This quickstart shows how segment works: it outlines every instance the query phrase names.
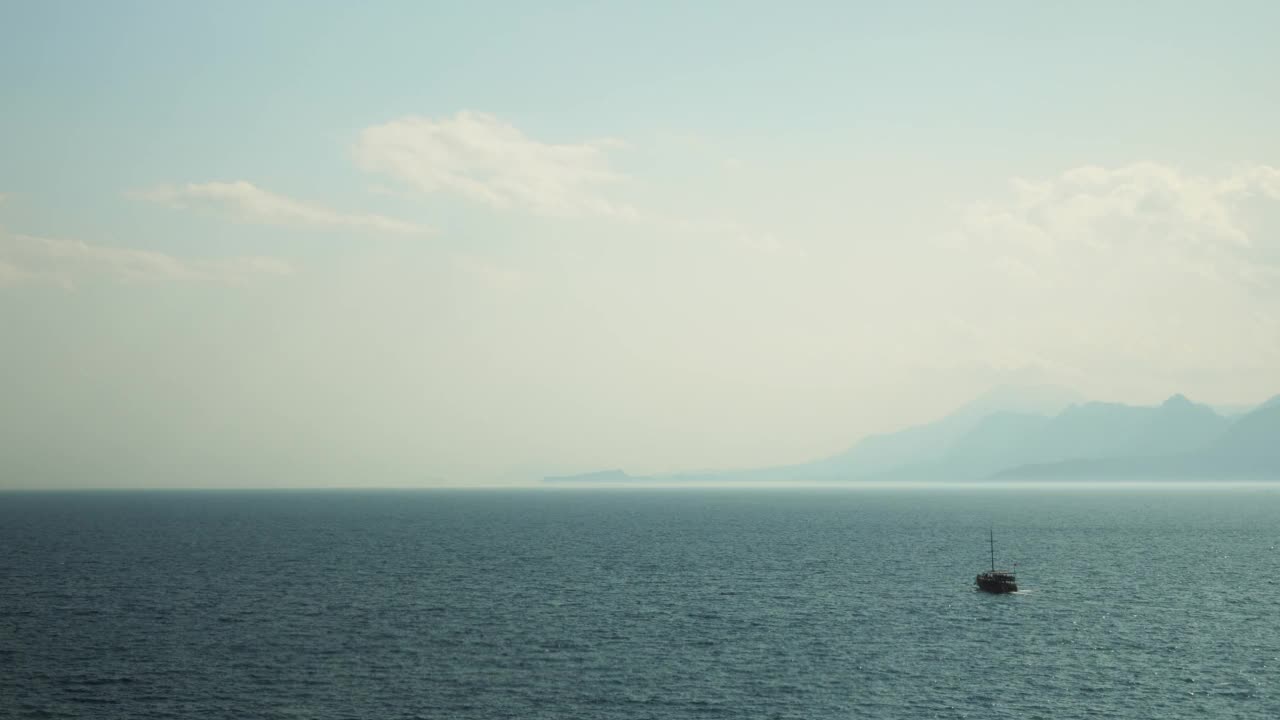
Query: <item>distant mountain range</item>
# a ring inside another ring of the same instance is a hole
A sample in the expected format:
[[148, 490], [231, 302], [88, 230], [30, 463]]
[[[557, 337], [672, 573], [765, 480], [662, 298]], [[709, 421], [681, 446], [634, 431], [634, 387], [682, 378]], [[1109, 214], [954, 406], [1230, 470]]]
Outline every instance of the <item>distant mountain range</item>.
[[1133, 406], [1117, 403], [1083, 402], [1078, 395], [1053, 386], [1003, 387], [995, 389], [938, 421], [892, 433], [867, 437], [838, 455], [805, 463], [761, 468], [652, 476], [632, 476], [620, 470], [544, 478], [553, 482], [887, 480], [1074, 479], [1280, 479], [1280, 395], [1246, 412], [1226, 416], [1177, 394], [1157, 406]]

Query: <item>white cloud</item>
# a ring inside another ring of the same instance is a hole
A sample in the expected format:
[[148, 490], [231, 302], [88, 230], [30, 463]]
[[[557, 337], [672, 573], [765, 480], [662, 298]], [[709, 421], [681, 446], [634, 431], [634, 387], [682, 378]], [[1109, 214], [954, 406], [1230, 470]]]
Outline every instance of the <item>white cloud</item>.
[[102, 278], [118, 282], [189, 281], [236, 284], [258, 275], [284, 275], [292, 272], [291, 266], [280, 260], [266, 257], [246, 256], [217, 259], [184, 259], [162, 253], [143, 250], [96, 245], [79, 241], [0, 233], [0, 287], [22, 285], [57, 285], [72, 288], [79, 281]]
[[423, 193], [448, 192], [500, 210], [519, 210], [555, 217], [610, 216], [629, 218], [637, 214], [633, 207], [613, 201], [604, 194], [605, 187], [625, 178], [608, 166], [607, 150], [621, 144], [614, 140], [596, 140], [566, 144], [547, 143], [532, 139], [513, 126], [485, 113], [461, 112], [450, 118], [406, 117], [362, 130], [355, 148], [356, 161], [364, 170], [385, 174]]
[[[963, 237], [973, 244], [997, 251], [1002, 262], [1020, 261], [1063, 273], [1078, 265], [1128, 258], [1158, 264], [1168, 271], [1210, 274], [1251, 285], [1275, 286], [1280, 265], [1280, 170], [1264, 166], [1250, 168], [1216, 179], [1185, 174], [1174, 168], [1152, 163], [1140, 163], [1113, 169], [1091, 166], [1076, 168], [1049, 180], [1015, 182], [1013, 198], [997, 205], [974, 205], [965, 219]], [[1043, 278], [1052, 281], [1053, 271]]]
[[229, 212], [243, 220], [276, 225], [342, 228], [404, 234], [425, 233], [430, 231], [428, 227], [375, 214], [348, 214], [321, 206], [309, 204], [267, 191], [243, 180], [234, 182], [214, 182], [160, 187], [134, 193], [138, 197], [180, 208], [210, 207]]
[[[714, 241], [735, 250], [780, 257], [802, 257], [804, 253], [770, 233], [730, 219], [676, 214], [633, 203], [635, 195], [643, 191], [631, 178], [610, 165], [609, 151], [625, 144], [613, 138], [556, 144], [531, 138], [520, 129], [490, 114], [464, 111], [449, 117], [406, 117], [363, 129], [353, 150], [359, 167], [402, 184], [396, 189], [376, 185], [373, 191], [382, 194], [446, 194], [499, 211], [520, 212], [555, 218], [607, 218], [666, 235], [680, 234]], [[621, 198], [618, 191], [630, 191], [631, 197]], [[682, 146], [691, 144], [688, 138], [679, 141]]]
[[1266, 166], [1246, 168], [1218, 177], [1199, 176], [1153, 162], [1113, 168], [1086, 166], [1047, 179], [1015, 181], [1009, 198], [970, 207], [939, 253], [937, 302], [945, 316], [964, 318], [977, 330], [967, 334], [987, 355], [1024, 357], [1077, 369], [1085, 376], [1126, 377], [1133, 385], [1147, 381], [1167, 387], [1194, 372], [1243, 373], [1280, 365], [1280, 171]]

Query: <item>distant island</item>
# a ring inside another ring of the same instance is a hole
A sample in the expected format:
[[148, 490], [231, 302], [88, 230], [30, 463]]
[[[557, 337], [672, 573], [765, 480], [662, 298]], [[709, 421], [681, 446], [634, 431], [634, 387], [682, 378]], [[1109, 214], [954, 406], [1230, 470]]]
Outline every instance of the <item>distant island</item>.
[[837, 455], [799, 464], [709, 472], [638, 476], [619, 470], [546, 477], [547, 482], [590, 483], [708, 481], [750, 482], [769, 481], [1117, 479], [1280, 479], [1280, 395], [1243, 412], [1226, 414], [1177, 394], [1156, 406], [1134, 406], [1118, 403], [1084, 402], [1068, 391], [1049, 386], [997, 388], [939, 420], [892, 433], [868, 436]]

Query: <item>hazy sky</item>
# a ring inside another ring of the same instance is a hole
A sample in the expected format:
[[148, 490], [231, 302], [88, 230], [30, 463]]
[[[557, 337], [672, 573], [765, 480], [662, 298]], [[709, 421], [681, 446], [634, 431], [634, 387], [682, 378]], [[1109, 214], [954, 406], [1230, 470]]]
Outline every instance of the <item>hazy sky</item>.
[[1280, 2], [923, 3], [793, 2], [0, 2], [0, 486], [375, 484], [481, 482], [617, 467], [640, 473], [799, 461], [841, 450], [860, 436], [934, 418], [998, 382], [1053, 382], [1100, 399], [1152, 404], [1178, 391], [1206, 403], [1250, 403], [1280, 392], [1280, 16]]

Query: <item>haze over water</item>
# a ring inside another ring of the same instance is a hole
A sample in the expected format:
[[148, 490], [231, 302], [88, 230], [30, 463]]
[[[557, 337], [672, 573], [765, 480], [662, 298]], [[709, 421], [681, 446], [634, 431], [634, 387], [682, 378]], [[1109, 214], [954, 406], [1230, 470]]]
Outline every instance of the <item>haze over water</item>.
[[[1097, 489], [768, 490], [5, 494], [0, 505], [0, 593], [1, 715], [17, 717], [332, 718], [769, 718], [1271, 718], [1280, 713], [1280, 599], [1280, 489], [1259, 484], [1247, 488]], [[973, 575], [989, 565], [987, 529], [995, 526], [997, 564], [1017, 571], [1021, 593], [997, 597], [973, 591]]]
[[105, 3], [5, 2], [0, 25], [0, 188], [0, 488], [483, 486], [618, 468], [639, 476], [790, 465], [838, 454], [860, 439], [934, 421], [997, 386], [1058, 385], [1087, 400], [1154, 407], [1177, 395], [1234, 414], [1280, 393], [1280, 92], [1273, 92], [1280, 4], [1267, 0], [1069, 3], [808, 0], [795, 4], [728, 1], [619, 3], [315, 2]]

